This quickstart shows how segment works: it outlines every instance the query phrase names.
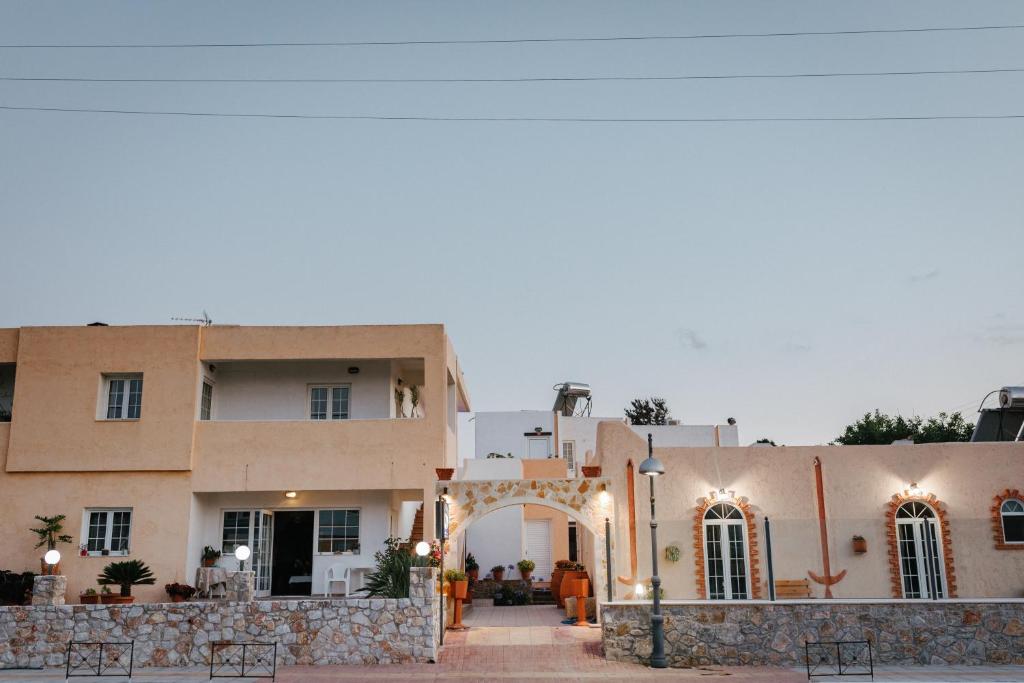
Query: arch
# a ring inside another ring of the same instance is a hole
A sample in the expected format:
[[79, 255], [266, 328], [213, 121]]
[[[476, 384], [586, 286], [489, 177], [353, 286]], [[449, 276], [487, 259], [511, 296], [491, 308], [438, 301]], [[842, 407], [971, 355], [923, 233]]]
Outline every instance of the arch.
[[1024, 542], [1016, 541], [1006, 541], [1006, 516], [1011, 515], [1015, 517], [1019, 515], [1012, 503], [1016, 502], [1024, 508], [1024, 494], [1016, 489], [1006, 489], [994, 497], [992, 508], [992, 523], [995, 548], [999, 550], [1024, 550]]
[[[469, 480], [437, 482], [437, 492], [445, 496], [449, 506], [449, 538], [461, 539], [466, 529], [490, 512], [517, 505], [539, 505], [562, 512], [592, 533], [595, 539], [592, 560], [586, 563], [591, 570], [591, 579], [596, 597], [605, 595], [609, 568], [605, 548], [606, 539], [605, 520], [609, 520], [614, 530], [614, 506], [611, 499], [610, 482], [607, 478], [585, 478], [579, 479]], [[614, 551], [614, 533], [607, 539]]]
[[754, 513], [748, 501], [744, 499], [722, 501], [715, 499], [704, 498], [696, 508], [694, 520], [694, 553], [696, 565], [696, 575], [697, 593], [700, 599], [708, 599], [707, 584], [707, 570], [705, 558], [705, 516], [718, 505], [727, 505], [738, 510], [744, 523], [746, 535], [748, 576], [751, 599], [761, 599], [759, 556], [755, 519]]
[[891, 591], [893, 598], [900, 599], [904, 598], [903, 577], [901, 569], [898, 532], [898, 519], [911, 519], [923, 517], [903, 517], [899, 515], [908, 513], [912, 509], [904, 507], [909, 503], [924, 505], [934, 516], [937, 521], [939, 547], [943, 557], [942, 572], [945, 582], [945, 597], [957, 598], [957, 589], [952, 545], [946, 507], [933, 493], [923, 495], [916, 491], [905, 490], [901, 493], [894, 494], [888, 503], [885, 515], [886, 521], [886, 534], [888, 545]]

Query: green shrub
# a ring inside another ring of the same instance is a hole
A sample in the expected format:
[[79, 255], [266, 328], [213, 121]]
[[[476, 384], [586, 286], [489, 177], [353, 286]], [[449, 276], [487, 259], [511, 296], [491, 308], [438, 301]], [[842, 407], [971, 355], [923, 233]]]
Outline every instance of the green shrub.
[[151, 585], [155, 583], [155, 578], [149, 568], [140, 559], [109, 563], [98, 577], [98, 583], [105, 586], [114, 585], [120, 586], [120, 596], [125, 597], [131, 596], [131, 586], [136, 585]]

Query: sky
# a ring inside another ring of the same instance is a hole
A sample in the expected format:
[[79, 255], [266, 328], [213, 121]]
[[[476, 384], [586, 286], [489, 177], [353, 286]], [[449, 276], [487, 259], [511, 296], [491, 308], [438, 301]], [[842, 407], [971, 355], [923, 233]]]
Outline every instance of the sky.
[[[683, 423], [707, 424], [737, 418], [742, 443], [765, 437], [787, 444], [825, 443], [869, 409], [926, 415], [958, 409], [972, 413], [987, 391], [1024, 381], [1024, 337], [1019, 278], [1024, 229], [1024, 120], [707, 123], [628, 123], [377, 121], [171, 117], [0, 110], [0, 326], [166, 323], [208, 311], [216, 323], [275, 325], [444, 322], [460, 357], [475, 410], [550, 409], [554, 383], [572, 379], [592, 384], [595, 415], [616, 416], [633, 396], [663, 396]], [[0, 2], [0, 44], [390, 41], [665, 35], [1024, 24], [1020, 2], [736, 2], [301, 2]], [[0, 105], [241, 113], [648, 118], [1024, 114], [1024, 73], [919, 76], [628, 82], [275, 84], [0, 82]], [[140, 78], [488, 78], [1024, 68], [1024, 30], [1015, 30], [727, 39], [341, 47], [146, 49], [0, 49], [0, 76]]]

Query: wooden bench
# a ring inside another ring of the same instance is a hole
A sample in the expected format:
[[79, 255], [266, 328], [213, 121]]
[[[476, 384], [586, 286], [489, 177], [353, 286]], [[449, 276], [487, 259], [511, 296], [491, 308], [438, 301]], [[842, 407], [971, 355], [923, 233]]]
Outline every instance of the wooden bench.
[[812, 597], [809, 578], [799, 580], [775, 580], [775, 591], [777, 599], [807, 599]]

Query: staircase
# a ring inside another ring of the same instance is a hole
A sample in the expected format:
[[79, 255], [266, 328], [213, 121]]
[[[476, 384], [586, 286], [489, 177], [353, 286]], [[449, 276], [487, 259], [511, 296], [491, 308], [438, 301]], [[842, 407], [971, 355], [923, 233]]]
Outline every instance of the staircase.
[[409, 538], [409, 545], [413, 547], [420, 541], [424, 540], [423, 527], [423, 506], [421, 504], [415, 516]]

